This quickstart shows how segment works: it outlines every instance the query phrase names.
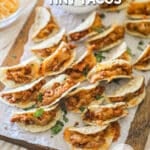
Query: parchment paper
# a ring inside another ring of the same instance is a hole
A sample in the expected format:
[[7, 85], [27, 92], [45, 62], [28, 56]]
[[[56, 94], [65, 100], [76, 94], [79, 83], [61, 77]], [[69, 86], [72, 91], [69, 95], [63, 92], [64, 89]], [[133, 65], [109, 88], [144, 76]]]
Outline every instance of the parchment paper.
[[[2, 135], [8, 136], [15, 139], [19, 139], [24, 140], [30, 143], [38, 144], [55, 148], [61, 150], [67, 150], [69, 149], [66, 143], [63, 138], [63, 131], [61, 131], [58, 135], [54, 136], [51, 135], [50, 130], [47, 131], [42, 133], [31, 133], [24, 131], [21, 129], [15, 124], [10, 123], [10, 119], [12, 112], [19, 111], [19, 109], [8, 106], [2, 103], [0, 103], [0, 115], [0, 123], [1, 123], [0, 127], [0, 131]], [[67, 31], [71, 30], [75, 27], [80, 23], [81, 23], [82, 19], [87, 17], [88, 15], [89, 14], [83, 15], [76, 15], [70, 14], [62, 10], [60, 7], [56, 6], [51, 6], [52, 11], [54, 15], [57, 19], [61, 27], [65, 27]], [[129, 128], [132, 121], [134, 117], [137, 107], [129, 110], [129, 115], [125, 118], [119, 121], [121, 126], [121, 135], [118, 141], [113, 144], [112, 145], [112, 149], [116, 144], [123, 143], [124, 143], [127, 137]], [[105, 13], [107, 17], [103, 19], [105, 25], [109, 25], [113, 23], [123, 23], [126, 19], [124, 10], [123, 12], [113, 13]], [[138, 43], [141, 39], [133, 37], [126, 35], [125, 40], [130, 48], [132, 49], [133, 57], [133, 62], [142, 52], [137, 49]], [[79, 127], [83, 125], [79, 115], [70, 113], [68, 113], [67, 117], [69, 118], [69, 122], [65, 124], [64, 128], [68, 126], [73, 126], [76, 122], [80, 122]], [[25, 50], [22, 58], [21, 61], [28, 59], [32, 54], [30, 52], [30, 47], [32, 43], [29, 40], [28, 42], [25, 46]], [[126, 82], [128, 80], [124, 79], [119, 82], [119, 85], [115, 83], [112, 83], [106, 86], [107, 91], [111, 92], [122, 84]], [[150, 77], [150, 72], [147, 72], [149, 71], [143, 73], [138, 71], [134, 71], [134, 74], [140, 74], [144, 75], [146, 79], [146, 84], [149, 79]], [[82, 46], [77, 49], [77, 54], [78, 52], [77, 58], [86, 50], [83, 46]], [[115, 52], [116, 49], [112, 50], [105, 55], [110, 55]], [[144, 40], [145, 46], [149, 42], [148, 40]]]

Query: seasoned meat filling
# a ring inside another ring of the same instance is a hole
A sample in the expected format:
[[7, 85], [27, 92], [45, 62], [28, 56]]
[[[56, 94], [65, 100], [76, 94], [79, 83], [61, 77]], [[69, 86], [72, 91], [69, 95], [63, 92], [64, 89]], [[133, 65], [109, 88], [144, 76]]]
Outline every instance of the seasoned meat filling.
[[130, 57], [128, 53], [129, 52], [125, 52], [119, 57], [118, 58], [118, 59], [122, 59], [128, 61]]
[[54, 57], [56, 58], [52, 58], [54, 59], [47, 64], [46, 65], [45, 71], [47, 72], [50, 71], [59, 71], [60, 68], [64, 67], [64, 66], [68, 61], [69, 59], [70, 61], [73, 51], [72, 47], [73, 48], [74, 48], [71, 44], [68, 48], [66, 47], [62, 48], [60, 52], [59, 50], [59, 53]]
[[110, 101], [113, 102], [124, 102], [128, 101], [133, 98], [138, 96], [144, 92], [145, 84], [144, 86], [144, 82], [140, 89], [135, 92], [136, 93], [131, 93], [124, 96], [116, 97], [109, 97]]
[[20, 103], [30, 102], [32, 99], [32, 101], [36, 101], [37, 100], [37, 96], [39, 91], [41, 88], [46, 82], [45, 80], [41, 80], [41, 81], [32, 87], [32, 88], [25, 91], [16, 92], [14, 93], [10, 93], [2, 94], [2, 97], [8, 101], [10, 103], [17, 103], [22, 102]]
[[51, 47], [43, 49], [33, 50], [32, 51], [37, 55], [40, 57], [47, 57], [51, 55], [59, 46], [62, 41], [67, 42], [67, 38], [68, 37], [64, 36], [61, 41], [57, 44]]
[[122, 116], [124, 112], [124, 107], [126, 106], [116, 106], [118, 107], [106, 108], [101, 108], [97, 110], [90, 110], [88, 109], [85, 113], [83, 117], [83, 120], [89, 121], [93, 120], [91, 121], [95, 121], [99, 123], [100, 124], [104, 121], [112, 119], [118, 117]]
[[98, 28], [102, 27], [102, 22], [100, 17], [97, 13], [96, 18], [92, 26], [88, 29], [81, 31], [70, 34], [70, 37], [72, 41], [76, 41], [84, 37], [88, 34], [94, 31], [95, 28]]
[[78, 109], [82, 106], [86, 106], [90, 104], [93, 101], [100, 99], [101, 95], [104, 91], [104, 87], [98, 86], [92, 89], [86, 90], [82, 90], [79, 92], [71, 96], [65, 98], [65, 102], [67, 109], [71, 111], [77, 109]]
[[110, 78], [114, 76], [126, 75], [130, 75], [132, 72], [132, 67], [126, 64], [122, 65], [118, 64], [116, 64], [110, 68], [105, 69], [98, 72], [94, 74], [90, 77], [91, 82], [96, 82], [96, 81], [105, 79]]
[[54, 29], [55, 30], [58, 30], [59, 28], [55, 21], [54, 22], [54, 18], [51, 18], [51, 19], [45, 28], [42, 29], [38, 34], [36, 38], [42, 39], [43, 38], [48, 37], [48, 35], [52, 33]]
[[114, 27], [116, 28], [106, 36], [105, 37], [90, 41], [89, 42], [90, 46], [94, 49], [92, 50], [99, 50], [105, 47], [106, 46], [107, 46], [118, 41], [118, 40], [122, 40], [120, 39], [124, 38], [125, 30], [123, 26], [116, 26], [118, 27]]
[[114, 123], [112, 123], [109, 127], [104, 130], [103, 131], [92, 134], [82, 134], [78, 132], [69, 130], [67, 129], [65, 130], [64, 135], [65, 138], [73, 147], [83, 149], [98, 150], [102, 147], [107, 143], [107, 137], [109, 137], [109, 135], [115, 136], [114, 137], [113, 141], [117, 140], [120, 135], [120, 127], [118, 123], [116, 122]]
[[140, 22], [136, 23], [128, 23], [126, 26], [129, 31], [134, 32], [138, 32], [146, 36], [149, 35], [150, 35], [150, 22]]
[[30, 82], [33, 78], [32, 74], [32, 70], [31, 66], [23, 66], [25, 67], [21, 67], [12, 69], [8, 69], [7, 72], [7, 79], [10, 80], [14, 81], [16, 83], [20, 84], [24, 84]]
[[130, 4], [128, 8], [127, 13], [130, 15], [142, 15], [140, 14], [145, 15], [147, 16], [150, 15], [150, 2], [147, 2], [139, 3], [134, 2]]
[[52, 87], [42, 92], [42, 101], [40, 102], [39, 103], [40, 106], [48, 105], [52, 103], [53, 102], [65, 92], [71, 88], [75, 83], [72, 79], [68, 78], [64, 81], [66, 82], [60, 83], [58, 82], [54, 83]]
[[80, 78], [84, 78], [88, 73], [95, 65], [96, 64], [96, 60], [93, 54], [89, 53], [83, 60], [73, 66], [73, 67], [66, 70], [66, 74], [67, 74], [72, 78], [77, 81], [78, 80], [80, 80]]
[[14, 115], [11, 119], [11, 122], [24, 123], [22, 124], [29, 125], [35, 125], [44, 126], [51, 122], [56, 116], [58, 110], [57, 109], [59, 108], [54, 109], [56, 110], [48, 111], [44, 111], [42, 115], [40, 117], [36, 117], [35, 118], [34, 113], [30, 113], [18, 114]]

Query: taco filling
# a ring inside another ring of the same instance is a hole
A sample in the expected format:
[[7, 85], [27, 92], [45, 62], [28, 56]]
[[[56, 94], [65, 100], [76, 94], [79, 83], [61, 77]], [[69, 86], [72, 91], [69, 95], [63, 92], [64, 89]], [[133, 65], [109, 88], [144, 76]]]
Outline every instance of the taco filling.
[[63, 37], [60, 41], [60, 42], [56, 44], [51, 47], [42, 49], [36, 49], [38, 50], [34, 49], [36, 50], [32, 50], [35, 54], [41, 57], [45, 57], [43, 58], [50, 56], [59, 46], [62, 41], [67, 42], [67, 38], [68, 37], [64, 36]]
[[7, 70], [7, 71], [6, 75], [8, 80], [14, 81], [16, 83], [20, 84], [24, 84], [29, 82], [32, 81], [33, 77], [32, 71], [32, 67], [28, 65], [26, 66], [15, 68], [11, 69], [13, 68]]
[[101, 124], [105, 121], [106, 121], [116, 118], [123, 116], [124, 114], [125, 105], [124, 104], [122, 105], [118, 105], [117, 107], [117, 105], [114, 107], [102, 107], [96, 108], [92, 110], [93, 109], [86, 109], [88, 110], [84, 113], [83, 118], [84, 121], [93, 122], [93, 121], [99, 123], [97, 124]]
[[42, 80], [38, 83], [36, 84], [32, 87], [31, 88], [24, 91], [12, 92], [12, 93], [10, 92], [2, 94], [2, 98], [3, 98], [8, 101], [8, 102], [12, 104], [18, 103], [22, 102], [20, 103], [26, 103], [31, 102], [31, 100], [36, 102], [37, 101], [38, 93], [41, 88], [46, 82], [44, 79]]
[[110, 98], [108, 99], [112, 102], [127, 102], [132, 99], [138, 96], [144, 92], [145, 86], [144, 81], [142, 85], [141, 87], [142, 88], [140, 88], [136, 91], [134, 93], [130, 93], [124, 96], [108, 97]]
[[73, 67], [66, 70], [66, 74], [67, 74], [72, 78], [75, 80], [77, 80], [85, 77], [88, 73], [93, 67], [96, 63], [96, 60], [93, 54], [89, 52], [85, 58], [84, 58], [80, 61], [72, 66]]
[[42, 110], [44, 109], [38, 109], [43, 111], [39, 111], [42, 112], [41, 115], [37, 116], [36, 113], [37, 112], [31, 112], [20, 114], [16, 114], [11, 118], [11, 122], [21, 123], [27, 125], [31, 125], [44, 126], [49, 124], [50, 122], [54, 120], [57, 114], [58, 110], [58, 108], [55, 108], [55, 109], [47, 111]]
[[51, 18], [47, 25], [45, 25], [47, 26], [43, 28], [36, 36], [36, 38], [41, 39], [42, 39], [49, 36], [53, 31], [54, 30], [58, 30], [59, 28], [55, 21], [54, 22], [54, 18], [52, 16]]
[[116, 64], [118, 63], [114, 64], [110, 67], [102, 69], [101, 70], [96, 72], [96, 73], [91, 75], [90, 80], [91, 82], [95, 82], [99, 80], [103, 80], [111, 78], [117, 76], [115, 77], [120, 76], [127, 76], [131, 74], [132, 72], [132, 67], [130, 65], [126, 64], [118, 64], [120, 63]]
[[92, 40], [89, 41], [90, 46], [94, 47], [93, 48], [93, 50], [98, 50], [103, 49], [103, 48], [116, 42], [119, 40], [123, 39], [124, 38], [125, 30], [123, 26], [116, 26], [110, 33], [105, 36], [101, 38], [96, 38]]
[[55, 82], [51, 87], [44, 90], [43, 91], [41, 90], [42, 99], [43, 100], [39, 101], [38, 105], [41, 106], [43, 106], [48, 105], [55, 101], [57, 98], [61, 97], [63, 93], [67, 91], [72, 87], [76, 84], [75, 83], [72, 79], [68, 78], [62, 83], [58, 82]]
[[81, 90], [78, 92], [72, 95], [65, 98], [65, 102], [66, 106], [69, 111], [72, 111], [77, 109], [78, 111], [81, 107], [86, 106], [87, 106], [92, 102], [98, 100], [96, 101], [100, 100], [101, 96], [104, 91], [104, 87], [98, 86], [97, 87], [90, 89], [85, 89]]
[[97, 13], [95, 19], [95, 20], [91, 26], [90, 28], [89, 26], [89, 28], [82, 31], [72, 33], [69, 35], [72, 41], [76, 41], [79, 40], [89, 34], [93, 32], [93, 30], [94, 32], [96, 28], [101, 28], [102, 26], [102, 22], [100, 17]]
[[136, 23], [132, 22], [126, 24], [127, 31], [128, 29], [129, 31], [134, 33], [135, 32], [139, 33], [145, 36], [146, 36], [150, 35], [150, 22], [144, 22], [140, 21], [142, 22], [134, 22]]
[[138, 15], [136, 16], [141, 15], [149, 16], [150, 14], [150, 2], [146, 1], [148, 2], [143, 2], [139, 3], [141, 2], [135, 3], [137, 2], [132, 2], [129, 6], [127, 11], [128, 15]]
[[101, 131], [94, 133], [89, 134], [85, 134], [72, 130], [68, 128], [64, 131], [64, 137], [67, 142], [74, 148], [82, 149], [85, 150], [89, 149], [90, 150], [99, 150], [100, 148], [107, 149], [108, 149], [111, 143], [109, 143], [107, 142], [113, 140], [111, 141], [117, 140], [120, 134], [120, 127], [118, 123], [116, 122], [117, 123], [113, 123], [110, 125], [105, 129]]

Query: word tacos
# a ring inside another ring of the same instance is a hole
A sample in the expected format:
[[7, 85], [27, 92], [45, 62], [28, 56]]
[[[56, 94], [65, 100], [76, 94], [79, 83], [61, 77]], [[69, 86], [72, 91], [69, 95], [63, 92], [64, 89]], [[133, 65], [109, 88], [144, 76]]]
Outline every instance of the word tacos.
[[150, 38], [150, 20], [130, 20], [128, 21], [127, 21], [125, 25], [127, 33], [128, 33], [134, 36], [145, 38]]
[[90, 49], [89, 49], [74, 63], [73, 63], [71, 67], [67, 69], [65, 73], [67, 74], [77, 82], [79, 82], [85, 80], [88, 73], [96, 64], [96, 59], [94, 55]]
[[31, 32], [31, 37], [34, 42], [39, 42], [44, 40], [51, 36], [53, 36], [57, 31], [58, 33], [59, 28], [56, 22], [49, 9], [44, 7], [37, 7], [36, 10], [36, 14], [35, 21], [32, 27]]
[[68, 33], [69, 34], [69, 38], [73, 41], [77, 41], [79, 40], [86, 39], [86, 38], [94, 35], [97, 34], [96, 29], [101, 28], [102, 26], [102, 22], [100, 17], [96, 12], [92, 12], [94, 13], [90, 14], [88, 18], [82, 23], [73, 30]]
[[148, 45], [141, 55], [137, 60], [134, 65], [134, 68], [140, 70], [146, 70], [144, 71], [149, 70], [150, 70], [150, 45]]
[[120, 127], [118, 123], [116, 122], [114, 123], [112, 123], [108, 126], [101, 126], [103, 127], [94, 126], [76, 127], [69, 127], [65, 129], [64, 133], [64, 137], [65, 141], [69, 144], [69, 149], [78, 150], [108, 150], [113, 141], [115, 141], [118, 137], [120, 133]]
[[150, 1], [148, 0], [143, 0], [139, 1], [141, 0], [138, 0], [131, 2], [129, 6], [128, 5], [127, 15], [129, 18], [136, 19], [143, 19], [150, 18]]
[[101, 86], [98, 84], [92, 84], [94, 85], [89, 85], [85, 87], [82, 87], [78, 88], [72, 92], [67, 95], [64, 99], [66, 108], [70, 111], [77, 112], [75, 113], [79, 113], [82, 111], [82, 107], [84, 109], [86, 107], [90, 104], [92, 104], [96, 103], [100, 104], [104, 101], [104, 97], [103, 95], [105, 88]]
[[73, 45], [65, 43], [66, 42], [62, 42], [56, 51], [51, 55], [45, 59], [44, 60], [41, 65], [41, 72], [42, 74], [47, 76], [47, 75], [49, 76], [58, 74], [62, 72], [68, 68], [73, 62], [75, 58], [76, 52], [74, 49], [75, 47]]
[[125, 30], [123, 26], [119, 25], [112, 25], [112, 26], [95, 36], [91, 38], [87, 41], [87, 45], [91, 47], [92, 47], [93, 52], [94, 51], [97, 50], [101, 51], [105, 51], [109, 50], [114, 47], [118, 45], [122, 42], [124, 38]]
[[38, 101], [38, 106], [48, 106], [46, 107], [56, 104], [58, 102], [72, 90], [77, 87], [80, 83], [77, 83], [76, 85], [75, 81], [68, 76], [64, 74], [62, 74], [48, 82], [41, 88], [40, 93], [41, 97], [42, 97], [40, 101]]
[[40, 95], [39, 97], [38, 93], [42, 87], [46, 82], [45, 79], [41, 78], [29, 84], [24, 85], [24, 86], [13, 89], [0, 93], [3, 102], [8, 104], [9, 105], [15, 106], [21, 108], [28, 108], [34, 105], [35, 103], [36, 105], [37, 100], [40, 100]]
[[113, 79], [122, 78], [131, 78], [132, 76], [131, 77], [132, 71], [132, 67], [130, 63], [124, 60], [120, 59], [114, 59], [116, 60], [111, 60], [99, 63], [97, 63], [97, 65], [88, 73], [87, 80], [88, 78], [89, 82], [94, 83], [98, 81], [102, 81], [105, 80], [109, 82], [113, 80]]
[[120, 4], [113, 4], [115, 3], [109, 4], [106, 3], [99, 5], [100, 9], [103, 9], [105, 11], [113, 12], [121, 10], [127, 7], [129, 2], [131, 1], [129, 0], [122, 0]]
[[89, 107], [83, 112], [82, 117], [83, 121], [87, 124], [92, 125], [96, 125], [101, 126], [106, 125], [112, 122], [114, 122], [128, 115], [128, 112], [126, 104], [122, 102], [114, 104], [98, 105], [89, 105]]
[[128, 107], [132, 107], [136, 106], [142, 102], [146, 95], [145, 87], [144, 78], [143, 76], [136, 76], [132, 79], [126, 84], [118, 89], [110, 96], [108, 96], [109, 101], [112, 102], [126, 102], [128, 106]]
[[37, 79], [40, 75], [39, 76], [40, 65], [41, 61], [34, 57], [33, 58], [29, 58], [31, 59], [25, 61], [20, 64], [14, 66], [6, 67], [1, 67], [0, 70], [0, 80], [5, 86], [10, 87], [17, 87], [31, 82], [32, 81]]
[[67, 38], [65, 34], [65, 29], [62, 29], [61, 31], [52, 37], [50, 37], [42, 42], [38, 43], [37, 43], [31, 47], [31, 49], [32, 53], [38, 57], [43, 58], [50, 56], [59, 46], [62, 41], [67, 42]]
[[14, 114], [13, 115], [11, 118], [11, 122], [16, 123], [23, 129], [27, 131], [34, 132], [41, 132], [45, 131], [49, 129], [53, 126], [54, 126], [56, 122], [60, 117], [61, 116], [59, 108], [56, 106], [54, 106], [50, 108], [43, 108], [33, 109], [28, 111], [18, 112]]

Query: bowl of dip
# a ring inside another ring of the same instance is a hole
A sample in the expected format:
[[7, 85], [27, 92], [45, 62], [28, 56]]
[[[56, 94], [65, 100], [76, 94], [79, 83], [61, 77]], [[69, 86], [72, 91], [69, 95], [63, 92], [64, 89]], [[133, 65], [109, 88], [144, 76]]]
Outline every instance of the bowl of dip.
[[24, 11], [27, 7], [26, 3], [27, 4], [28, 3], [29, 4], [28, 0], [27, 1], [25, 0], [0, 0], [0, 29], [1, 29], [8, 26], [9, 25], [18, 19], [19, 17]]
[[89, 4], [83, 4], [82, 0], [74, 0], [74, 3], [72, 4], [63, 4], [62, 7], [65, 11], [70, 12], [68, 13], [81, 14], [88, 13], [96, 9], [97, 7], [98, 9], [98, 5], [94, 4], [96, 5], [92, 4], [88, 5]]

